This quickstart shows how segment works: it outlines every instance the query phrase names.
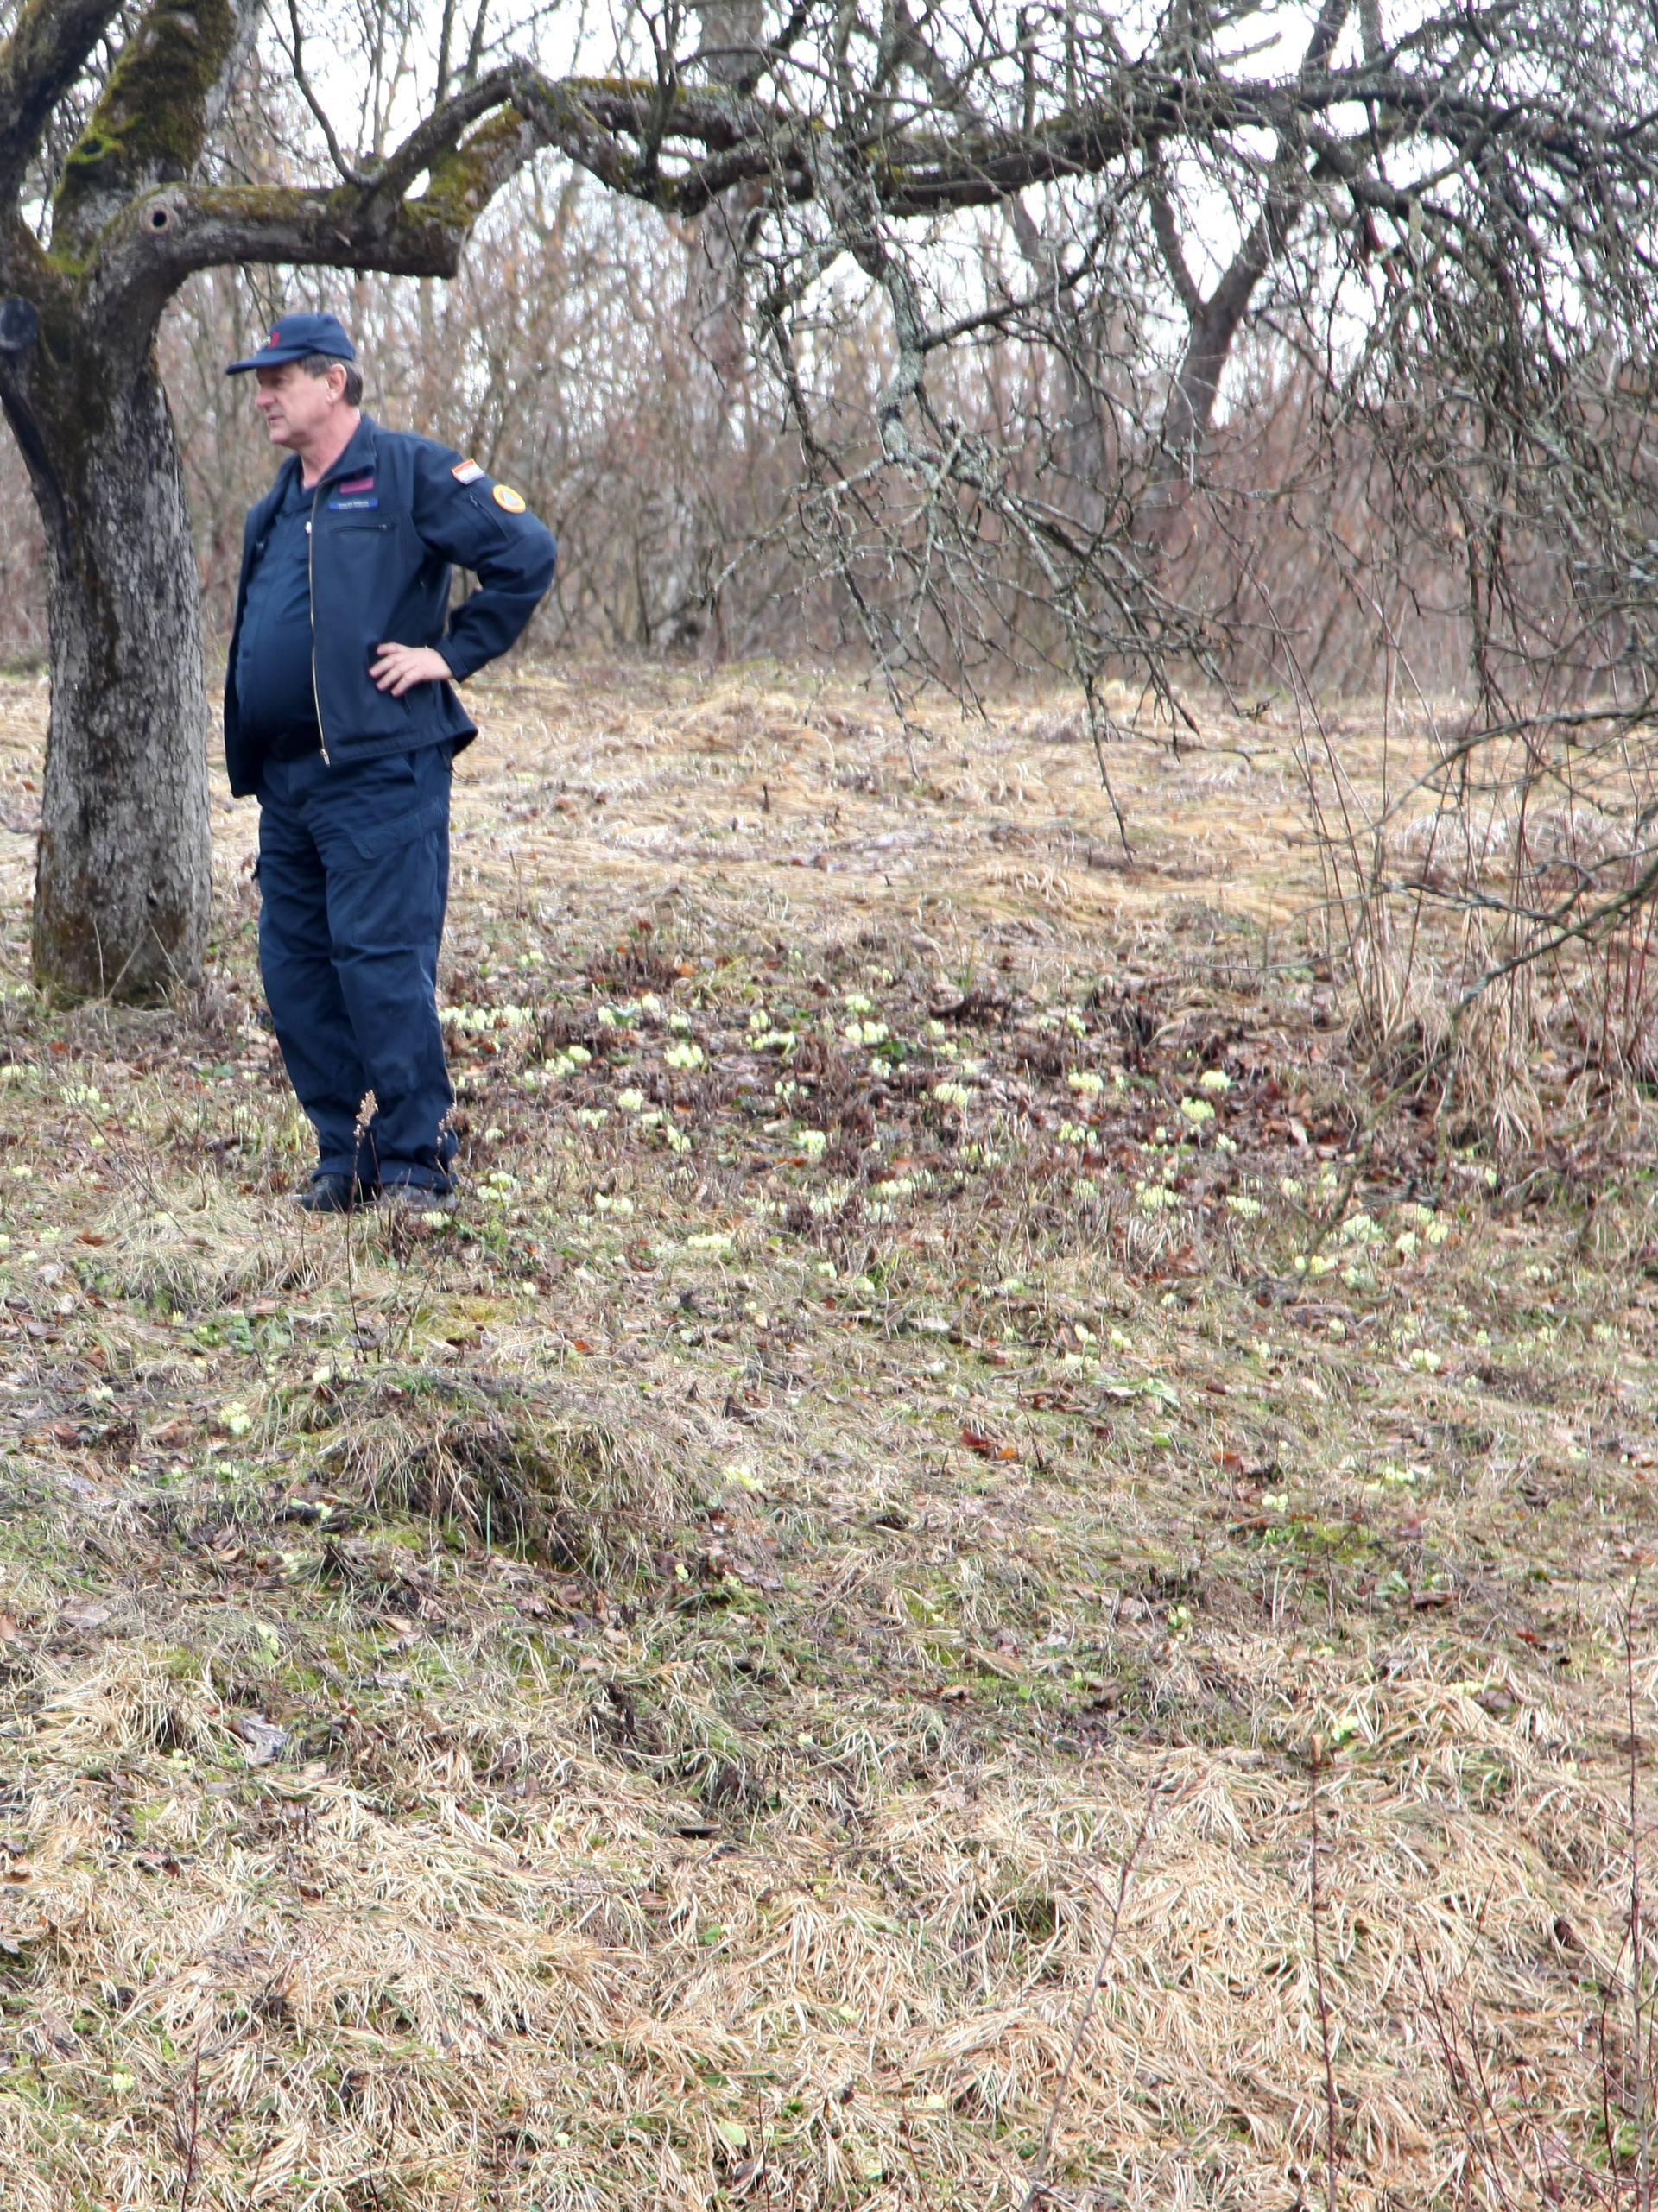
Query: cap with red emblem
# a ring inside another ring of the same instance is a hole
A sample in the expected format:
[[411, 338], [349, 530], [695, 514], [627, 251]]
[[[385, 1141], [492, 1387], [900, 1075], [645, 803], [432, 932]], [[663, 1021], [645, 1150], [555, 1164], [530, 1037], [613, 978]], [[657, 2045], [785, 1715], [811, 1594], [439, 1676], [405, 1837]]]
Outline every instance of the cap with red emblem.
[[337, 318], [327, 313], [295, 313], [283, 316], [273, 325], [265, 342], [255, 354], [229, 364], [226, 374], [237, 374], [319, 355], [351, 363], [358, 358], [351, 338]]

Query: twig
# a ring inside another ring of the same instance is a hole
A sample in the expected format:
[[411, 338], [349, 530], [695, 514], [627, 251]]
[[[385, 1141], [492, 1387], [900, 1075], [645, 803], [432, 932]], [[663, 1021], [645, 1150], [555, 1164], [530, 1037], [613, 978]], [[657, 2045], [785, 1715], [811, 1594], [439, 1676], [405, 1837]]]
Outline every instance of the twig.
[[1022, 2212], [1034, 2212], [1043, 2191], [1044, 2178], [1081, 2045], [1091, 2022], [1113, 1956], [1130, 1882], [1152, 1833], [1168, 1761], [1162, 1763], [1151, 1780], [1140, 1823], [1131, 1848], [1121, 1863], [1115, 1893], [1111, 1905], [1107, 1937], [1073, 2032], [1065, 2062], [1022, 2206]]
[[1319, 1833], [1319, 1782], [1323, 1764], [1322, 1741], [1313, 1739], [1310, 1804], [1310, 1903], [1315, 1992], [1324, 2070], [1326, 2127], [1326, 2189], [1328, 2212], [1338, 2212], [1338, 2099], [1333, 2065], [1332, 2036], [1323, 1961], [1321, 1930]]
[[1623, 1615], [1626, 1716], [1628, 1729], [1628, 1793], [1630, 1855], [1628, 1927], [1630, 1963], [1631, 2054], [1634, 2076], [1636, 2167], [1634, 2201], [1636, 2212], [1651, 2212], [1650, 2120], [1647, 2071], [1643, 2051], [1643, 1943], [1639, 1815], [1637, 1789], [1639, 1748], [1636, 1728], [1635, 1635], [1639, 1587], [1639, 1574], [1631, 1582]]
[[198, 2029], [191, 2070], [189, 2101], [187, 2113], [176, 2116], [179, 2141], [184, 2161], [178, 2212], [190, 2212], [199, 2171], [199, 2152], [200, 2121], [202, 2032]]

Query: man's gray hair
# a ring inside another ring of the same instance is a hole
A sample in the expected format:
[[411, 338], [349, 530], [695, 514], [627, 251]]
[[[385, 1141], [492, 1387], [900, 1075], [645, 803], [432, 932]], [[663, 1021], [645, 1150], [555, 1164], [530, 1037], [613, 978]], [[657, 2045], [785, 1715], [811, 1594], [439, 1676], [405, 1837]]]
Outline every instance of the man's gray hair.
[[335, 366], [342, 367], [345, 376], [344, 395], [346, 403], [353, 408], [360, 405], [364, 393], [364, 379], [360, 367], [357, 363], [344, 361], [336, 356], [314, 353], [301, 357], [297, 365], [310, 376], [320, 377]]

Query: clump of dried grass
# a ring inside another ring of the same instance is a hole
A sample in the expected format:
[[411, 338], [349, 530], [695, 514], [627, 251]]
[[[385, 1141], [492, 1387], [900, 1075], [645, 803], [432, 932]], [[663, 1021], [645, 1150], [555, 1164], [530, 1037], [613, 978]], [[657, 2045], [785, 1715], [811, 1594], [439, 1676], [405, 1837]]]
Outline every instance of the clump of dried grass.
[[99, 1270], [117, 1293], [172, 1312], [211, 1310], [264, 1298], [315, 1291], [341, 1264], [337, 1224], [315, 1224], [277, 1199], [250, 1200], [206, 1183], [197, 1189], [143, 1191], [124, 1194], [94, 1225]]
[[1324, 875], [1327, 940], [1346, 970], [1355, 1044], [1402, 1088], [1420, 1083], [1503, 1144], [1538, 1142], [1545, 1119], [1545, 1078], [1571, 1070], [1589, 1078], [1600, 1100], [1652, 1078], [1651, 1030], [1658, 981], [1643, 824], [1649, 817], [1651, 761], [1638, 746], [1627, 766], [1607, 747], [1589, 770], [1573, 771], [1569, 749], [1560, 796], [1549, 798], [1536, 761], [1504, 741], [1479, 743], [1452, 769], [1426, 730], [1383, 741], [1379, 788], [1344, 748], [1306, 762], [1314, 843]]
[[547, 1564], [603, 1576], [636, 1564], [673, 1528], [687, 1501], [685, 1444], [636, 1402], [590, 1390], [572, 1392], [528, 1378], [516, 1380], [405, 1368], [319, 1385], [305, 1419], [311, 1428], [331, 1431], [317, 1454], [330, 1479], [385, 1511], [412, 1512], [456, 1523], [475, 1539], [512, 1545]]

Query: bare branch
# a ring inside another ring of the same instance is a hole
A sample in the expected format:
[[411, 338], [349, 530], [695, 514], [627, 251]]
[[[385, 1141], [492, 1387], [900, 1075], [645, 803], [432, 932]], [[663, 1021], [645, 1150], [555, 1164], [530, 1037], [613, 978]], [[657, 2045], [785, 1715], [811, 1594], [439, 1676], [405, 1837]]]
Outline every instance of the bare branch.
[[[322, 132], [337, 174], [349, 180], [357, 181], [357, 172], [345, 159], [329, 117], [317, 96], [303, 66], [303, 37], [297, 0], [287, 0], [291, 38], [291, 57], [295, 83], [313, 117]], [[446, 12], [445, 34], [446, 38], [450, 21]], [[440, 69], [440, 76], [447, 73]]]

